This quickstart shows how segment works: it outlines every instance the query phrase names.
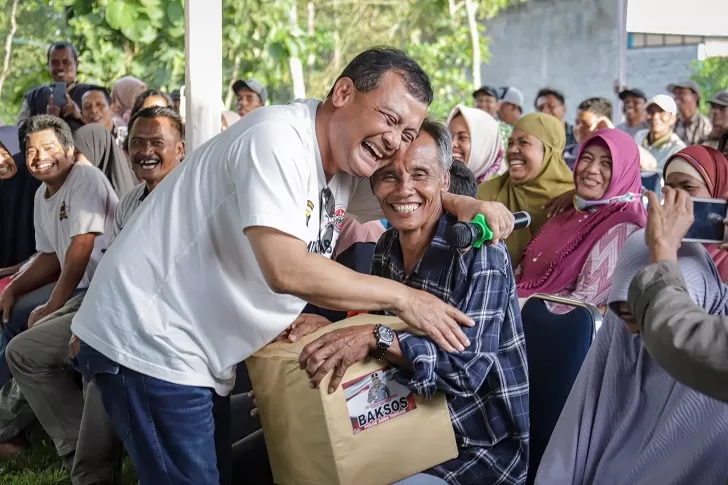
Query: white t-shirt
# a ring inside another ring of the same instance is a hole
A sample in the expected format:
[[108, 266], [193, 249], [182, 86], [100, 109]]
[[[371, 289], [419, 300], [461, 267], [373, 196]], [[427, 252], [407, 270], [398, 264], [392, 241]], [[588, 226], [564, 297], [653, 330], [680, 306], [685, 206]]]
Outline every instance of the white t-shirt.
[[98, 168], [89, 165], [75, 164], [59, 191], [49, 198], [45, 197], [47, 186], [43, 183], [36, 191], [34, 203], [34, 219], [36, 246], [37, 251], [45, 253], [55, 253], [62, 267], [73, 237], [80, 235], [93, 233], [97, 235], [92, 253], [83, 278], [77, 288], [88, 287], [103, 252], [108, 247], [108, 241], [113, 229], [114, 215], [118, 200], [116, 193], [106, 177]]
[[380, 218], [382, 213], [367, 180], [344, 173], [337, 174], [328, 184], [336, 202], [331, 219], [319, 206], [326, 183], [315, 129], [315, 116], [319, 101], [308, 100], [257, 109], [199, 148], [156, 187], [115, 240], [102, 261], [81, 308], [73, 321], [72, 330], [79, 338], [115, 362], [146, 375], [182, 385], [214, 387], [220, 395], [228, 394], [234, 383], [234, 366], [271, 341], [293, 321], [305, 306], [305, 302], [293, 296], [276, 294], [268, 287], [243, 230], [251, 226], [266, 226], [285, 232], [305, 242], [311, 251], [318, 252], [318, 240], [326, 235], [329, 224], [335, 228], [327, 257], [331, 254], [347, 207], [362, 221]]

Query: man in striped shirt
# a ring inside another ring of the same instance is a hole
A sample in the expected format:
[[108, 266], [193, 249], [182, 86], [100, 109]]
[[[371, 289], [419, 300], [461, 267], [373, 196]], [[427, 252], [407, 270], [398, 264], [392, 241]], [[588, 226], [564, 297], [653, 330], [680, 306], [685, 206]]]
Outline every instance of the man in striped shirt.
[[[121, 445], [109, 421], [94, 382], [88, 384], [85, 395], [79, 390], [75, 378], [68, 372], [67, 361], [70, 339], [72, 347], [77, 345], [77, 339], [71, 335], [71, 322], [83, 300], [83, 293], [69, 300], [65, 306], [11, 341], [6, 352], [8, 362], [14, 377], [36, 416], [54, 442], [67, 467], [71, 469], [72, 485], [85, 485], [113, 483], [118, 469]], [[183, 123], [179, 115], [170, 108], [153, 107], [140, 110], [129, 123], [130, 133], [127, 146], [130, 160], [136, 176], [144, 181], [123, 197], [116, 208], [113, 231], [110, 243], [116, 238], [151, 191], [181, 162], [185, 152]]]

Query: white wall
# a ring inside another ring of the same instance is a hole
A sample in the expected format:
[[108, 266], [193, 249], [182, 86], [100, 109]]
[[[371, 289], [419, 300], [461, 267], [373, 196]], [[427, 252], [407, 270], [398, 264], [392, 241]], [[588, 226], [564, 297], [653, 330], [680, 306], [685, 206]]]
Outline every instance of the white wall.
[[668, 94], [665, 87], [671, 83], [687, 79], [692, 75], [693, 60], [697, 59], [698, 45], [687, 46], [653, 47], [649, 48], [629, 49], [627, 53], [627, 79], [628, 85], [640, 88], [650, 97], [659, 94]]
[[525, 102], [524, 113], [534, 111], [535, 96], [539, 88], [547, 86], [561, 90], [566, 95], [567, 119], [573, 122], [578, 104], [586, 98], [597, 96], [606, 97], [616, 103], [613, 86], [618, 74], [617, 17], [617, 0], [531, 0], [510, 8], [486, 24], [492, 56], [481, 70], [483, 83], [499, 86], [510, 85], [518, 87], [524, 94]]

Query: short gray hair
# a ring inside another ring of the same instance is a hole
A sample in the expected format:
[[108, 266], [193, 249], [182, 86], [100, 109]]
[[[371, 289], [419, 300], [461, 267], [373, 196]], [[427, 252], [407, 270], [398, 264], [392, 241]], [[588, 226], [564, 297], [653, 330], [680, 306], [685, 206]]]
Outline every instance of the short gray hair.
[[434, 120], [430, 118], [426, 118], [423, 123], [420, 129], [420, 133], [428, 133], [434, 140], [436, 145], [439, 161], [444, 174], [449, 173], [453, 158], [452, 151], [452, 138], [449, 129], [442, 123]]

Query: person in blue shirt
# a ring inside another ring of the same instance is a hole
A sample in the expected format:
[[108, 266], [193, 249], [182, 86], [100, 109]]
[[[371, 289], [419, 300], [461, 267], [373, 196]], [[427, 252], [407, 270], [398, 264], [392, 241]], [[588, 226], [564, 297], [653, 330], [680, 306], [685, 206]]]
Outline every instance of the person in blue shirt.
[[405, 331], [395, 332], [381, 325], [362, 325], [333, 330], [307, 345], [301, 354], [300, 361], [315, 388], [332, 369], [329, 392], [335, 392], [348, 366], [371, 355], [385, 360], [396, 368], [394, 375], [396, 380], [427, 399], [439, 391], [446, 394], [459, 451], [458, 457], [398, 483], [410, 485], [443, 483], [454, 484], [525, 483], [529, 453], [528, 377], [524, 335], [509, 254], [504, 244], [486, 245], [479, 248], [457, 249], [449, 246], [443, 236], [452, 219], [443, 212], [441, 193], [449, 188], [452, 142], [444, 125], [425, 120], [417, 138], [402, 157], [375, 172], [370, 179], [373, 190], [392, 228], [380, 238], [375, 251], [372, 273], [430, 293], [461, 310], [475, 321], [475, 325], [464, 329], [470, 344], [453, 352], [442, 351], [429, 337]]

